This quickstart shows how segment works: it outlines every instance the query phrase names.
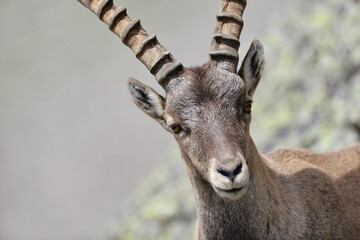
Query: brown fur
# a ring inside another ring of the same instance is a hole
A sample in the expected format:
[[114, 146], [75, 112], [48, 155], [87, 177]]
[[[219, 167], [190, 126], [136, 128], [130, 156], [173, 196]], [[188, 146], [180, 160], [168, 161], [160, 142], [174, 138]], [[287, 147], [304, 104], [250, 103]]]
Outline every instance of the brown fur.
[[110, 0], [77, 0], [91, 10], [110, 27], [149, 69], [166, 91], [166, 99], [149, 87], [133, 79], [129, 80], [129, 87], [132, 98], [138, 107], [161, 124], [166, 130], [173, 133], [177, 141], [189, 176], [193, 186], [198, 217], [195, 238], [199, 240], [262, 239], [360, 239], [360, 144], [338, 151], [321, 154], [306, 150], [283, 149], [264, 155], [259, 154], [250, 136], [249, 128], [251, 120], [250, 107], [253, 95], [260, 80], [264, 67], [264, 51], [261, 43], [255, 39], [246, 55], [238, 74], [236, 73], [238, 58], [239, 37], [243, 26], [242, 15], [246, 5], [246, 0], [222, 0], [211, 49], [209, 62], [201, 67], [184, 69], [160, 44], [141, 27], [139, 20], [131, 20], [122, 8], [116, 8]]
[[[163, 113], [156, 116], [145, 111], [163, 125], [170, 132], [169, 126], [175, 123], [183, 127], [183, 132], [174, 135], [178, 143], [189, 176], [193, 186], [198, 216], [195, 239], [218, 240], [241, 239], [358, 239], [360, 232], [360, 144], [337, 151], [325, 153], [318, 153], [308, 150], [284, 149], [277, 150], [266, 155], [259, 154], [250, 136], [249, 129], [251, 115], [243, 112], [242, 107], [251, 97], [254, 91], [248, 91], [251, 86], [257, 88], [258, 80], [248, 80], [252, 77], [214, 70], [210, 62], [201, 67], [186, 69], [183, 81], [175, 83], [167, 93], [166, 99], [157, 96], [155, 92], [151, 93], [159, 100], [158, 106], [163, 106]], [[242, 167], [247, 166], [249, 174], [246, 193], [235, 197], [223, 197], [214, 190], [214, 182], [219, 181], [212, 165], [228, 166], [241, 160], [236, 153], [240, 153], [241, 157], [246, 160]], [[130, 85], [137, 86], [141, 83], [131, 80]], [[250, 56], [243, 61], [248, 62], [254, 58]], [[141, 105], [132, 94], [139, 107], [144, 110]]]
[[[252, 153], [250, 169], [251, 179], [248, 193], [240, 200], [228, 202], [224, 201], [215, 194], [207, 182], [196, 177], [190, 172], [189, 174], [193, 184], [196, 197], [198, 216], [196, 239], [311, 239], [358, 239], [360, 232], [360, 144], [334, 152], [321, 154], [305, 150], [285, 149], [277, 150], [265, 156], [258, 154], [255, 145], [251, 142]], [[334, 170], [325, 171], [330, 162], [334, 164]], [[185, 157], [185, 161], [190, 161]], [[351, 164], [349, 159], [353, 159]]]

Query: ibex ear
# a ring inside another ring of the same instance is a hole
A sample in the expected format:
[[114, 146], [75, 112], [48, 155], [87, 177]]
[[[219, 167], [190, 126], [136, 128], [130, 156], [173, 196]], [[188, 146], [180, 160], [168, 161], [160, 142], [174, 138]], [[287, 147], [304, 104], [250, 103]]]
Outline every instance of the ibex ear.
[[261, 78], [264, 68], [265, 61], [264, 58], [264, 50], [261, 42], [257, 40], [254, 40], [244, 59], [241, 67], [239, 71], [239, 73], [240, 77], [244, 80], [247, 87], [249, 96], [252, 97]]
[[130, 92], [132, 99], [137, 106], [143, 111], [151, 117], [158, 121], [160, 124], [164, 125], [165, 122], [163, 113], [164, 111], [165, 101], [163, 97], [150, 87], [134, 79], [130, 78], [128, 84]]

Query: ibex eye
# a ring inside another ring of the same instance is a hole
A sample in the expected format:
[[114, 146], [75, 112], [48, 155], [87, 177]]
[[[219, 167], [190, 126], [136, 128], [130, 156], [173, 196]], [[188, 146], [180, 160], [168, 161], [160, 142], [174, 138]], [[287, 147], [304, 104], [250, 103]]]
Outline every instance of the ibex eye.
[[253, 102], [249, 101], [244, 105], [244, 112], [249, 113], [251, 113], [252, 103]]
[[174, 124], [170, 126], [171, 130], [176, 134], [179, 134], [182, 130], [182, 129], [179, 125], [175, 124]]

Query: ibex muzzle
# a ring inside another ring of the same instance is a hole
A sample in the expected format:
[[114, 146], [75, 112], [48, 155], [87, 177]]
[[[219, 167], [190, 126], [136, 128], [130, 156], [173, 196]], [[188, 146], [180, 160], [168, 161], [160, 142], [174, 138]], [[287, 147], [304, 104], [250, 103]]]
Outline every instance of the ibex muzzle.
[[237, 152], [237, 155], [231, 157], [231, 160], [228, 160], [224, 163], [216, 158], [210, 160], [210, 181], [215, 191], [222, 197], [227, 199], [234, 200], [238, 199], [243, 196], [246, 192], [248, 186], [249, 180], [249, 174], [248, 167], [245, 160], [241, 154]]

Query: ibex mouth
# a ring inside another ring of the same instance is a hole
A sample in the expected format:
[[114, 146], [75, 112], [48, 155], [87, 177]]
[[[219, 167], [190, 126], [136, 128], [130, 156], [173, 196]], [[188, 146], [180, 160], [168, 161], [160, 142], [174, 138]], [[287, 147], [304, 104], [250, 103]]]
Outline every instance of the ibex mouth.
[[243, 190], [243, 187], [230, 189], [225, 189], [219, 188], [215, 186], [214, 187], [216, 190], [230, 193], [237, 192], [241, 190], [242, 188]]
[[243, 196], [244, 196], [247, 190], [247, 186], [246, 185], [241, 187], [229, 189], [224, 189], [214, 186], [213, 187], [216, 192], [219, 196], [227, 199], [234, 200], [238, 199]]

